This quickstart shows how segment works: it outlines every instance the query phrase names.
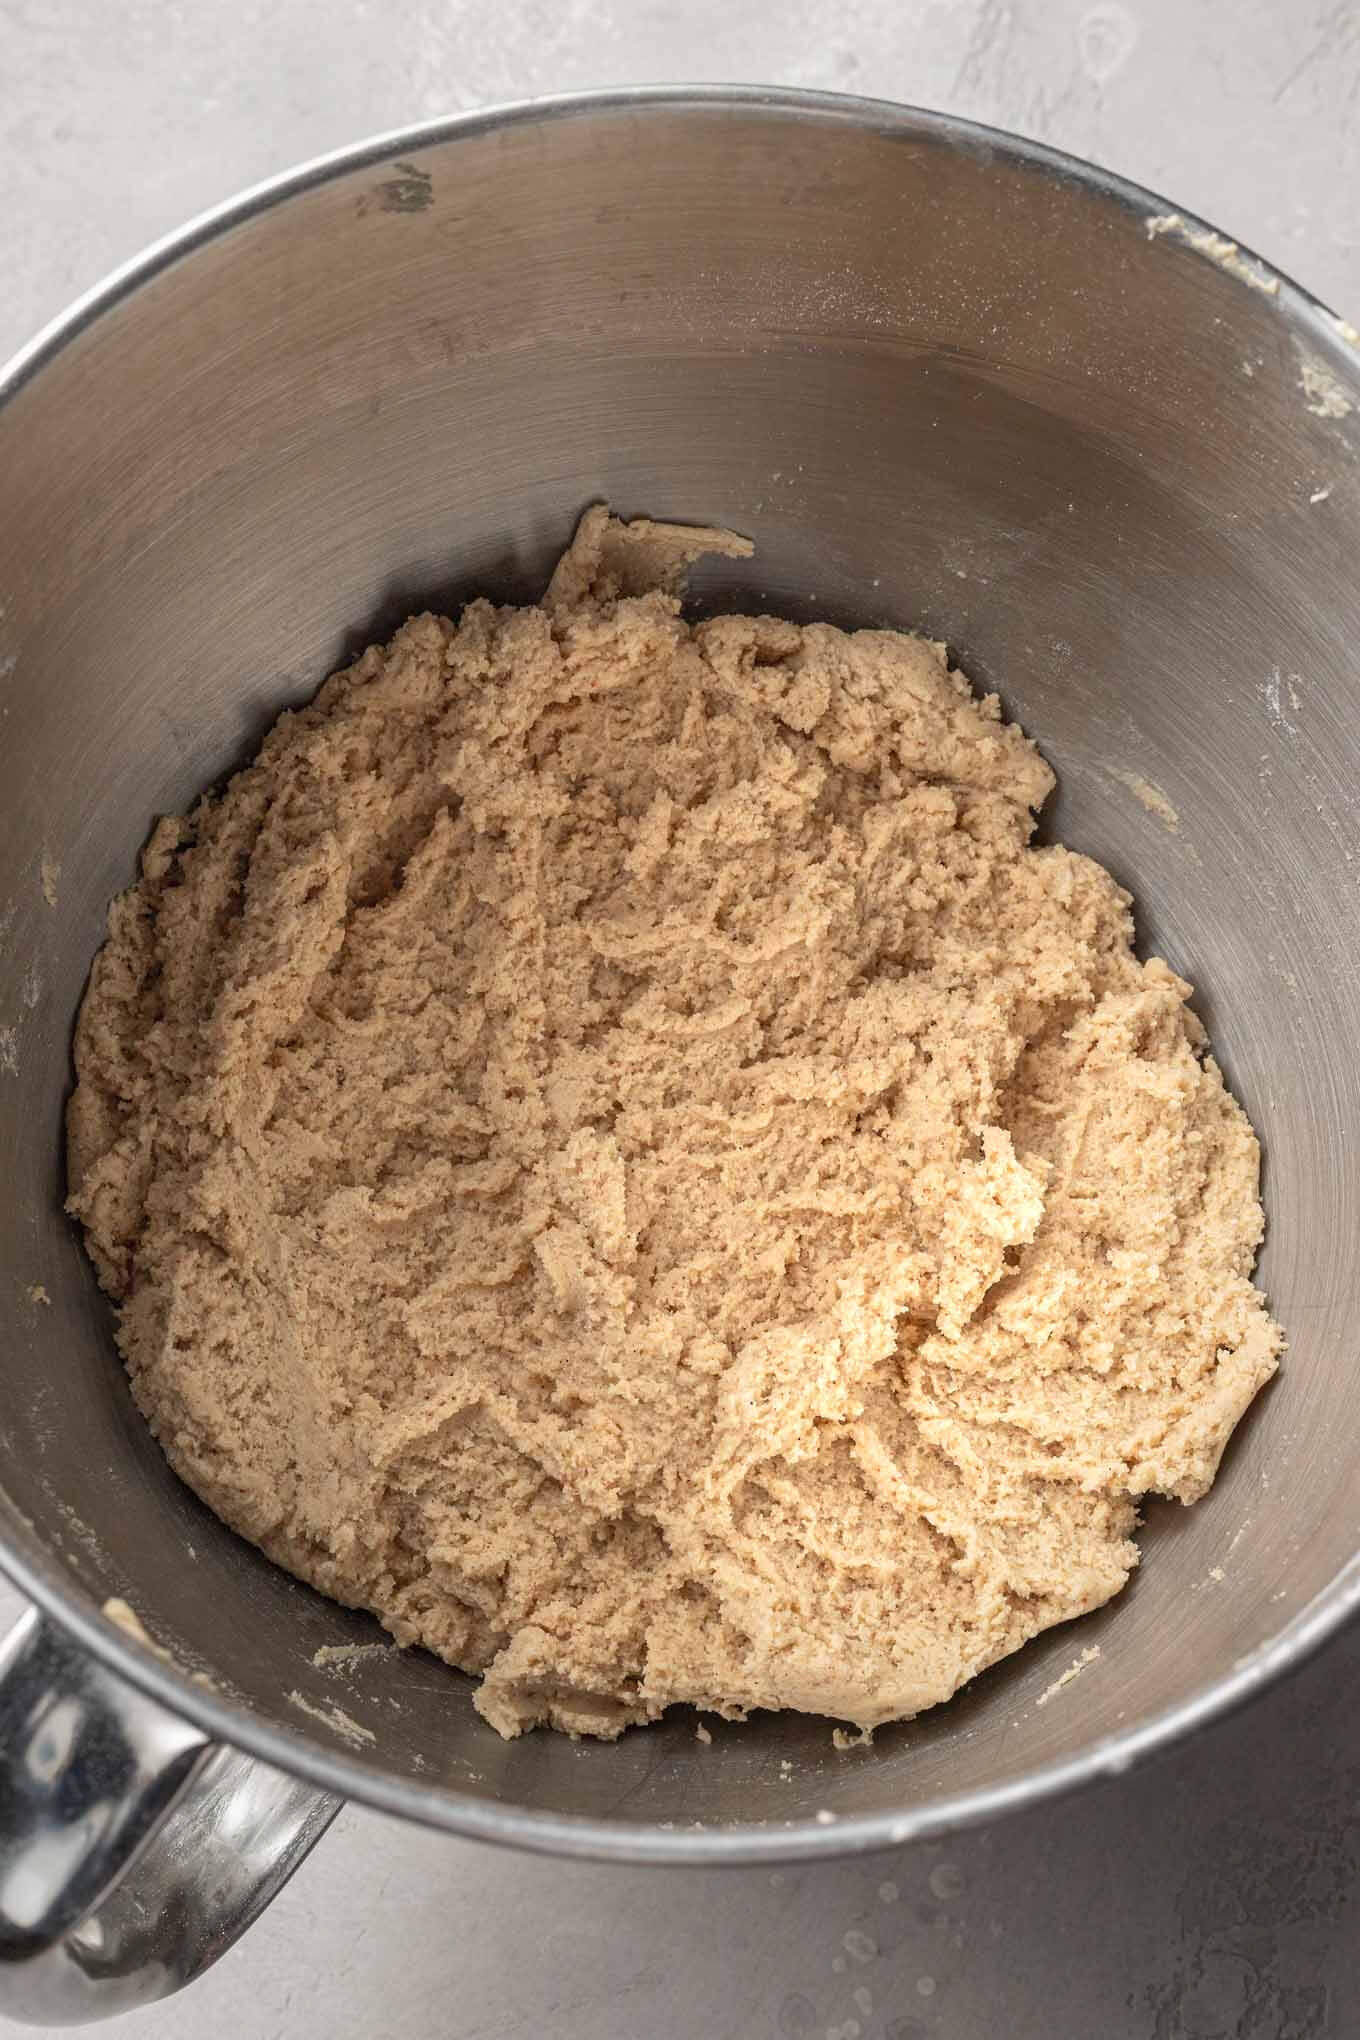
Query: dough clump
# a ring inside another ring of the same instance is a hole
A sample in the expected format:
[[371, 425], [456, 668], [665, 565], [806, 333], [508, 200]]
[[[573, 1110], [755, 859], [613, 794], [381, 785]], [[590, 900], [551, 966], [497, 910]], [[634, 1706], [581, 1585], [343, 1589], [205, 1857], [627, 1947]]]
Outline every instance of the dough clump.
[[417, 616], [277, 722], [252, 765], [150, 838], [138, 885], [116, 902], [79, 1019], [69, 1133], [71, 1201], [110, 1296], [134, 1393], [174, 1467], [222, 1518], [290, 1571], [481, 1678], [477, 1707], [507, 1737], [538, 1723], [608, 1737], [683, 1700], [735, 1718], [754, 1707], [803, 1709], [869, 1726], [929, 1707], [1039, 1631], [1107, 1601], [1133, 1567], [1139, 1496], [1199, 1497], [1283, 1342], [1249, 1276], [1262, 1231], [1256, 1143], [1168, 966], [1134, 958], [1129, 896], [1089, 858], [1030, 840], [1053, 776], [1031, 742], [921, 638], [756, 617], [681, 618], [682, 571], [702, 551], [749, 552], [731, 533], [619, 521], [589, 510], [539, 606]]

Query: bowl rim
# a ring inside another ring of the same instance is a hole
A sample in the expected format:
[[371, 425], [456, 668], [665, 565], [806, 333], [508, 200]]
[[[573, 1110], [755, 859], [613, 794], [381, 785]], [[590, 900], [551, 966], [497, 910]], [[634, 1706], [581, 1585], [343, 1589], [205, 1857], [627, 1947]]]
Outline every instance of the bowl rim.
[[[71, 1584], [35, 1535], [27, 1550], [0, 1536], [0, 1570], [48, 1616], [136, 1689], [219, 1740], [326, 1790], [396, 1816], [471, 1838], [574, 1857], [680, 1865], [778, 1863], [880, 1849], [938, 1835], [1030, 1807], [1091, 1781], [1120, 1774], [1229, 1714], [1315, 1651], [1360, 1609], [1360, 1553], [1276, 1635], [1181, 1703], [1010, 1780], [897, 1810], [684, 1829], [530, 1809], [476, 1798], [433, 1780], [415, 1782], [225, 1701], [140, 1645]], [[739, 113], [833, 123], [901, 138], [924, 136], [976, 155], [980, 150], [1082, 187], [1119, 207], [1153, 239], [1188, 259], [1219, 260], [1226, 251], [1250, 267], [1250, 278], [1313, 343], [1342, 354], [1360, 386], [1360, 363], [1346, 322], [1291, 277], [1195, 215], [1144, 187], [1060, 149], [955, 115], [881, 99], [826, 91], [745, 84], [661, 84], [588, 91], [503, 103], [392, 129], [312, 158], [252, 186], [161, 237], [78, 297], [0, 367], [0, 410], [60, 352], [124, 299], [223, 233], [343, 175], [435, 146], [507, 129], [646, 110], [677, 114]], [[1152, 227], [1172, 215], [1176, 234]], [[1218, 252], [1194, 241], [1213, 235]]]

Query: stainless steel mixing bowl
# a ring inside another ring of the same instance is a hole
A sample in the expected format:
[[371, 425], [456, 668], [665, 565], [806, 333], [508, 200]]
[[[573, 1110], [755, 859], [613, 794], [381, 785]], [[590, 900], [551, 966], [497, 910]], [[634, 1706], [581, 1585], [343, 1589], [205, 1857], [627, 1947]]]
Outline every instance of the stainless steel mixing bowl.
[[[1355, 1478], [1360, 1412], [1354, 1374], [1360, 1160], [1360, 363], [1347, 330], [1299, 289], [1144, 193], [1046, 150], [937, 116], [837, 98], [737, 90], [634, 92], [490, 112], [367, 144], [266, 187], [159, 247], [81, 304], [14, 364], [0, 391], [0, 1169], [0, 1303], [5, 1328], [0, 1563], [42, 1608], [11, 1642], [0, 1688], [0, 1964], [12, 2004], [36, 2016], [90, 2016], [192, 1975], [260, 1904], [345, 1795], [464, 1835], [662, 1863], [771, 1859], [877, 1846], [980, 1818], [1130, 1763], [1248, 1694], [1333, 1628], [1360, 1597]], [[221, 1527], [172, 1476], [128, 1397], [104, 1303], [60, 1202], [69, 1029], [110, 895], [129, 881], [147, 829], [243, 758], [280, 708], [417, 605], [535, 596], [583, 505], [602, 496], [623, 512], [726, 522], [757, 540], [755, 562], [704, 566], [695, 601], [929, 630], [1036, 735], [1061, 776], [1048, 828], [1106, 863], [1137, 893], [1142, 941], [1194, 979], [1226, 1071], [1265, 1139], [1271, 1232], [1260, 1267], [1292, 1346], [1201, 1506], [1149, 1509], [1142, 1568], [1118, 1603], [994, 1670], [949, 1707], [839, 1754], [823, 1721], [760, 1718], [699, 1745], [684, 1717], [603, 1747], [538, 1734], [506, 1745], [471, 1711], [468, 1682], [418, 1653], [317, 1665], [322, 1647], [377, 1639], [376, 1626], [294, 1582]], [[110, 1596], [130, 1602], [164, 1656], [100, 1613]], [[1039, 1705], [1079, 1650], [1101, 1654]]]

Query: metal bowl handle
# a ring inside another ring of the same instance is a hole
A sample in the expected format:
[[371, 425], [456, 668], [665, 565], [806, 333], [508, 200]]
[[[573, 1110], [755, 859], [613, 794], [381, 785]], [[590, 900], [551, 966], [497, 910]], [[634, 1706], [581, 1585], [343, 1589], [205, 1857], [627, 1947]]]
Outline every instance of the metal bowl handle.
[[342, 1801], [206, 1737], [91, 1658], [36, 1611], [28, 1612], [0, 1645], [0, 2012], [39, 2025], [74, 2025], [122, 2012], [169, 1994], [208, 1968], [258, 1915], [325, 1831]]

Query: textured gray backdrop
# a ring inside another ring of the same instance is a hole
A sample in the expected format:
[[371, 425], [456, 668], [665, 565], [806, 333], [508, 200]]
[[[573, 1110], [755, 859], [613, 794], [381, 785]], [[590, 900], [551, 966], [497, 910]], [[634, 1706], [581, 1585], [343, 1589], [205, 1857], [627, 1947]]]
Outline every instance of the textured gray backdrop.
[[[194, 1994], [106, 2030], [164, 2040], [193, 2028], [205, 2040], [742, 2040], [1356, 2040], [1360, 2024], [1360, 1637], [1353, 1633], [1266, 1701], [1151, 1769], [958, 1841], [810, 1871], [623, 1871], [507, 1856], [350, 1811], [269, 1914]], [[1088, 154], [1214, 220], [1360, 320], [1360, 5], [1335, 0], [651, 0], [17, 0], [0, 0], [0, 356], [142, 243], [253, 180], [366, 133], [498, 99], [619, 82], [733, 79], [837, 87], [945, 107]]]

